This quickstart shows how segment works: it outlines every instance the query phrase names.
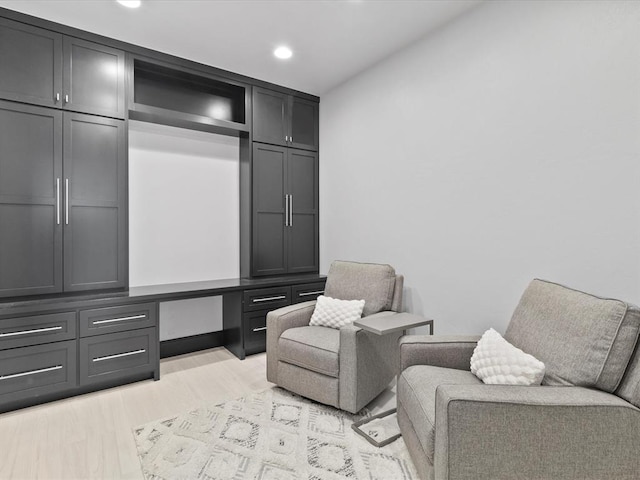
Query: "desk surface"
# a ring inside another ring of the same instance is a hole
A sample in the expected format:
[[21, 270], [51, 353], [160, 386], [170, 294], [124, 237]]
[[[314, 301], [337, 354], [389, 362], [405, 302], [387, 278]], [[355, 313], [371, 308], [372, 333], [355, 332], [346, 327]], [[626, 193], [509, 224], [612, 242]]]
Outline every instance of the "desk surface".
[[416, 327], [425, 325], [429, 325], [431, 334], [433, 334], [433, 320], [409, 313], [400, 313], [393, 315], [388, 315], [377, 317], [364, 317], [354, 322], [354, 325], [368, 331], [379, 335], [383, 335], [405, 330]]
[[16, 313], [23, 311], [35, 311], [55, 308], [56, 304], [60, 304], [71, 307], [75, 304], [94, 304], [98, 306], [120, 302], [138, 303], [144, 301], [169, 301], [220, 295], [232, 292], [240, 292], [246, 289], [275, 287], [283, 285], [293, 285], [324, 281], [327, 276], [316, 274], [304, 274], [254, 279], [238, 278], [156, 285], [132, 287], [127, 290], [77, 293], [73, 294], [65, 293], [35, 297], [15, 298], [0, 301], [0, 315]]

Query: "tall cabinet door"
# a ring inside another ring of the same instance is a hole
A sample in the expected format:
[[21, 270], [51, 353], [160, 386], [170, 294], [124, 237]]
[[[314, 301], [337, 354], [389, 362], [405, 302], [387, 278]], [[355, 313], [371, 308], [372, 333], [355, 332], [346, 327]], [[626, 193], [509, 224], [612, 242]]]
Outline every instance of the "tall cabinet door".
[[289, 96], [281, 93], [257, 87], [253, 87], [253, 141], [286, 146], [288, 142], [285, 140], [289, 135], [289, 119], [288, 108]]
[[62, 112], [50, 109], [1, 101], [0, 106], [0, 297], [54, 293], [62, 291], [62, 229], [61, 220], [62, 138]]
[[253, 143], [253, 169], [252, 173], [253, 181], [253, 250], [252, 275], [258, 276], [284, 274], [287, 270], [287, 249], [285, 232], [286, 214], [285, 199], [287, 180], [286, 175], [287, 149], [283, 147]]
[[70, 37], [64, 37], [64, 108], [94, 114], [120, 118], [124, 118], [125, 112], [125, 52], [105, 46]]
[[65, 201], [64, 224], [64, 286], [66, 291], [118, 288], [126, 285], [126, 163], [125, 122], [75, 113], [64, 113], [64, 191]]
[[61, 106], [62, 78], [62, 35], [6, 19], [0, 17], [0, 96], [6, 99], [52, 107]]
[[318, 272], [319, 267], [319, 257], [318, 232], [319, 226], [318, 157], [316, 152], [289, 149], [287, 163], [288, 192], [290, 196], [290, 221], [287, 229], [288, 243], [288, 273]]

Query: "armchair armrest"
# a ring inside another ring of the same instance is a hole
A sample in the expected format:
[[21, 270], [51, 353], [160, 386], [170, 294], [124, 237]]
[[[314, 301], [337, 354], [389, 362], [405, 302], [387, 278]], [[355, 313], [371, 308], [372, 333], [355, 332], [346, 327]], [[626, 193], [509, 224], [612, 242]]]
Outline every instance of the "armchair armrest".
[[[359, 411], [381, 392], [393, 379], [396, 373], [398, 349], [398, 340], [403, 332], [398, 332], [380, 335], [367, 331], [354, 325], [348, 325], [340, 329], [340, 347], [339, 360], [340, 364], [339, 393], [340, 408], [355, 413]], [[386, 317], [392, 318], [397, 312], [385, 311], [365, 317], [367, 318]]]
[[600, 479], [605, 478], [628, 479], [636, 478], [640, 467], [640, 456], [636, 453], [640, 440], [640, 410], [618, 397], [605, 392], [578, 387], [532, 387], [492, 385], [440, 385], [436, 392], [436, 423], [434, 460], [435, 478], [454, 480], [485, 478], [498, 479], [526, 478], [545, 479]]
[[420, 335], [408, 335], [400, 338], [400, 372], [412, 365], [426, 365], [463, 370], [469, 370], [471, 357], [480, 336], [442, 336]]
[[277, 383], [278, 340], [284, 331], [288, 329], [308, 325], [315, 308], [316, 301], [314, 300], [284, 307], [274, 310], [268, 313], [266, 319], [267, 332], [266, 335], [266, 345], [267, 359], [266, 372], [267, 380], [273, 383]]

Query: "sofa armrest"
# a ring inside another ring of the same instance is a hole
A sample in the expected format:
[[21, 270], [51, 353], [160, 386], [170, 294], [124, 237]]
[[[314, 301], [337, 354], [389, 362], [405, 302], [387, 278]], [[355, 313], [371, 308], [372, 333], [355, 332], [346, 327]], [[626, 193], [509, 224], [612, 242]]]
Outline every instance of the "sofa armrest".
[[[365, 406], [383, 390], [393, 379], [397, 372], [398, 340], [402, 332], [379, 335], [351, 325], [340, 328], [340, 345], [339, 360], [340, 364], [339, 393], [339, 403], [341, 409], [355, 413]], [[368, 316], [366, 318], [393, 316], [397, 312], [386, 311]]]
[[266, 337], [266, 347], [267, 359], [266, 372], [267, 380], [273, 383], [277, 383], [278, 341], [283, 332], [288, 329], [308, 325], [315, 308], [316, 301], [314, 300], [284, 307], [271, 311], [267, 314], [266, 321], [267, 330]]
[[480, 336], [442, 336], [420, 335], [408, 335], [400, 338], [400, 372], [412, 365], [426, 365], [463, 370], [470, 370], [470, 359]]
[[498, 479], [516, 478], [514, 472], [526, 472], [526, 478], [547, 479], [600, 479], [605, 478], [628, 479], [636, 478], [640, 467], [640, 456], [636, 453], [640, 440], [640, 410], [618, 397], [605, 392], [578, 387], [534, 387], [491, 385], [440, 385], [436, 392], [436, 420], [434, 463], [435, 478], [453, 480], [485, 478]]

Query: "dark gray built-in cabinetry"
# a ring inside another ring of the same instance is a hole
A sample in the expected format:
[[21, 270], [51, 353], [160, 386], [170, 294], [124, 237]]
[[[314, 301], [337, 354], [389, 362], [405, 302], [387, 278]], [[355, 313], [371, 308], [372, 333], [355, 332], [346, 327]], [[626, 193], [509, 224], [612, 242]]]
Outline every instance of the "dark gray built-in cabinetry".
[[4, 101], [0, 101], [0, 296], [5, 297], [125, 287], [126, 279], [126, 162], [125, 125], [124, 121]]
[[157, 321], [157, 302], [118, 304], [116, 299], [94, 300], [72, 300], [61, 305], [36, 302], [31, 308], [15, 307], [8, 313], [0, 310], [0, 411], [4, 411], [109, 386], [147, 378], [159, 378], [159, 369]]
[[[145, 378], [159, 379], [158, 302], [214, 295], [223, 295], [223, 329], [215, 346], [224, 345], [240, 358], [265, 349], [265, 320], [268, 310], [298, 301], [313, 299], [323, 291], [324, 278], [319, 276], [318, 233], [318, 97], [0, 8], [0, 412]], [[240, 279], [132, 288], [128, 286], [128, 230], [127, 217], [128, 123], [130, 119], [239, 137], [240, 225]]]
[[0, 67], [2, 71], [0, 78], [0, 96], [5, 99], [75, 111], [119, 118], [125, 118], [125, 97], [124, 52], [116, 49], [6, 19], [0, 17]]
[[253, 272], [254, 276], [302, 273], [318, 271], [318, 159], [316, 152], [288, 148], [253, 142], [253, 259]]
[[292, 95], [261, 88], [253, 88], [253, 156], [251, 173], [252, 183], [252, 215], [251, 276], [257, 276], [317, 272], [319, 268], [319, 203], [318, 128], [318, 103]]
[[[224, 297], [225, 321], [225, 329], [228, 333], [228, 339], [226, 347], [242, 360], [247, 355], [266, 351], [266, 317], [269, 312], [278, 308], [307, 301], [316, 300], [318, 296], [323, 294], [326, 280], [321, 281], [314, 281], [290, 285], [284, 285], [267, 288], [255, 288], [229, 294]], [[233, 321], [241, 317], [241, 321]]]
[[253, 91], [253, 141], [317, 151], [319, 140], [319, 121], [318, 102], [299, 97], [291, 94], [287, 94], [263, 88], [255, 87]]

